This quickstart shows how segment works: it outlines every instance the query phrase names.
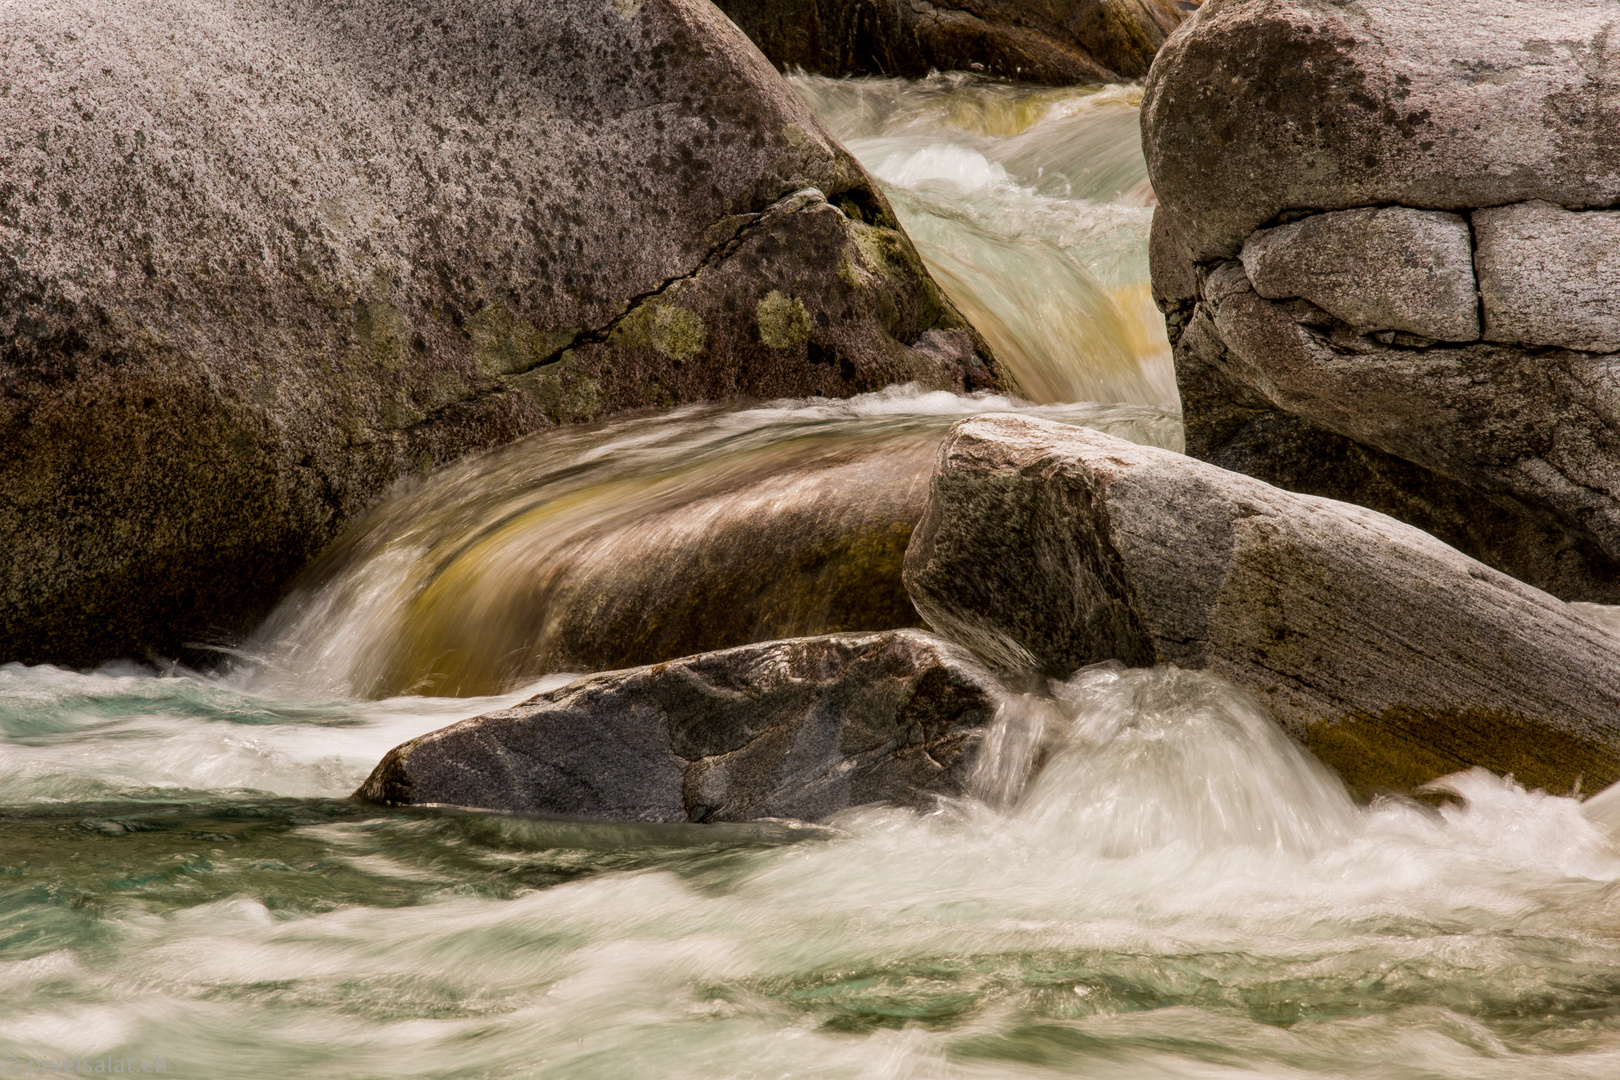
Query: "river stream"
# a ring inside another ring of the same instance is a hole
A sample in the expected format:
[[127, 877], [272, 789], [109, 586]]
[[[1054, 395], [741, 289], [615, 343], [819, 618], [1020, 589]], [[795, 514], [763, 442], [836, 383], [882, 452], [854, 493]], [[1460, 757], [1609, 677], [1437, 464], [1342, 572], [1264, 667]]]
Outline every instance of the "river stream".
[[[657, 826], [526, 820], [444, 810], [382, 810], [346, 800], [384, 752], [405, 739], [566, 682], [544, 607], [566, 605], [639, 544], [783, 498], [825, 473], [892, 491], [925, 478], [931, 448], [954, 419], [989, 409], [1029, 411], [1175, 449], [1180, 437], [1167, 351], [1146, 291], [1145, 238], [1150, 212], [1130, 90], [1024, 90], [941, 76], [920, 82], [796, 79], [797, 86], [882, 182], [933, 270], [1043, 404], [896, 389], [856, 399], [713, 407], [541, 436], [400, 489], [344, 538], [258, 633], [211, 673], [127, 662], [92, 672], [0, 665], [0, 1076], [98, 1070], [196, 1077], [882, 1078], [1119, 1077], [1610, 1078], [1620, 1070], [1620, 791], [1577, 802], [1479, 772], [1450, 777], [1429, 798], [1358, 805], [1249, 698], [1196, 673], [1092, 668], [1007, 712], [987, 743], [972, 795], [921, 812], [860, 808], [823, 825]], [[1038, 733], [1046, 763], [1029, 770]]]

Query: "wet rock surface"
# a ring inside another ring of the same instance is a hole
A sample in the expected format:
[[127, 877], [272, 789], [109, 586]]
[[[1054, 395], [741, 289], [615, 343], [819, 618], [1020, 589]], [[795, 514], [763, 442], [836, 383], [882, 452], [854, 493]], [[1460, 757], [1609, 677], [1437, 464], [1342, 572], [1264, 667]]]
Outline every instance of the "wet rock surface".
[[1203, 9], [1179, 31], [1157, 60], [1143, 99], [1144, 146], [1159, 203], [1151, 249], [1155, 293], [1172, 336], [1190, 453], [1302, 492], [1347, 499], [1397, 515], [1503, 570], [1567, 599], [1620, 600], [1619, 405], [1608, 374], [1620, 343], [1620, 265], [1614, 260], [1614, 202], [1620, 198], [1619, 75], [1604, 59], [1620, 14], [1597, 0], [1430, 5], [1412, 0], [1378, 0], [1350, 7], [1313, 0], [1240, 0]]
[[896, 4], [873, 0], [723, 0], [719, 5], [779, 68], [832, 76], [869, 75], [920, 77], [931, 71], [973, 71], [1015, 80], [1059, 85], [1142, 78], [1157, 51], [1188, 10], [1173, 0], [1062, 0], [1058, 4], [1023, 0], [901, 0]]
[[1061, 676], [1084, 664], [1113, 659], [1135, 666], [1164, 663], [1214, 672], [1261, 699], [1291, 733], [1360, 790], [1405, 789], [1476, 764], [1555, 792], [1607, 784], [1620, 777], [1620, 639], [1568, 605], [1467, 557], [1417, 529], [1359, 506], [1291, 493], [1183, 456], [1030, 417], [978, 417], [958, 424], [943, 446], [929, 507], [908, 548], [905, 580], [918, 609], [932, 626], [998, 664]]
[[0, 542], [0, 659], [86, 664], [121, 655], [178, 654], [188, 642], [231, 638], [260, 619], [302, 565], [394, 480], [549, 425], [709, 398], [852, 393], [906, 380], [959, 389], [996, 383], [988, 351], [932, 283], [870, 180], [749, 42], [706, 0], [520, 2], [496, 7], [459, 0], [244, 3], [204, 15], [191, 4], [32, 0], [0, 11], [0, 41], [8, 61], [0, 107]]
[[1006, 693], [998, 681], [962, 649], [918, 630], [780, 640], [693, 656], [653, 666], [592, 676], [509, 709], [467, 720], [403, 744], [389, 753], [355, 795], [365, 801], [397, 805], [435, 803], [516, 813], [637, 821], [739, 821], [770, 817], [817, 820], [854, 805], [876, 802], [922, 807], [961, 790], [975, 743]]

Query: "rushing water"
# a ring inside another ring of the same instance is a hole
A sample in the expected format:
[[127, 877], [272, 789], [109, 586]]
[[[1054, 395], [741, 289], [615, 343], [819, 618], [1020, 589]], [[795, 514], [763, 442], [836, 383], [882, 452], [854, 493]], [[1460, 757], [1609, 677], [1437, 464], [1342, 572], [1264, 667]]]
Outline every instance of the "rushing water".
[[[522, 697], [328, 702], [249, 695], [226, 681], [129, 669], [86, 674], [1, 667], [0, 1058], [157, 1061], [178, 1076], [774, 1077], [1502, 1077], [1612, 1077], [1620, 1067], [1620, 857], [1606, 830], [1618, 808], [1525, 792], [1486, 774], [1453, 778], [1458, 801], [1434, 809], [1398, 800], [1360, 809], [1251, 702], [1206, 676], [1096, 668], [1039, 700], [997, 742], [1002, 775], [987, 777], [991, 802], [965, 799], [928, 814], [864, 809], [816, 830], [785, 825], [659, 827], [576, 824], [425, 811], [379, 811], [342, 800], [385, 749], [409, 735]], [[1049, 760], [1019, 797], [1025, 750], [1038, 738]]]
[[[1447, 778], [1430, 805], [1396, 798], [1360, 807], [1250, 699], [1198, 673], [1099, 666], [1019, 699], [987, 736], [969, 795], [924, 813], [866, 808], [817, 825], [626, 826], [361, 806], [345, 799], [385, 751], [403, 740], [560, 683], [584, 652], [564, 616], [629, 583], [704, 572], [681, 553], [808, 507], [800, 533], [910, 512], [944, 427], [968, 413], [1031, 405], [898, 389], [853, 400], [704, 408], [543, 436], [453, 468], [394, 494], [347, 535], [226, 670], [212, 675], [118, 664], [90, 673], [0, 665], [0, 1077], [98, 1070], [199, 1077], [875, 1078], [1120, 1077], [1610, 1078], [1620, 1066], [1620, 788], [1579, 803], [1478, 772]], [[1180, 438], [1162, 333], [1146, 304], [1145, 229], [1151, 212], [1136, 140], [1133, 90], [1020, 90], [951, 77], [920, 82], [796, 80], [799, 87], [879, 176], [931, 266], [1041, 398], [1038, 413], [1172, 448]], [[784, 631], [829, 611], [786, 604], [754, 629]]]
[[1146, 252], [1153, 198], [1141, 152], [1137, 87], [1024, 88], [958, 75], [936, 75], [920, 82], [796, 77], [793, 84], [863, 165], [878, 178], [933, 275], [1014, 372], [1025, 392], [1036, 402], [1127, 401], [1179, 408], [1163, 319], [1151, 300]]
[[[751, 408], [695, 407], [586, 429], [546, 434], [462, 464], [398, 493], [357, 524], [270, 619], [245, 653], [258, 663], [251, 685], [367, 697], [407, 691], [466, 695], [497, 692], [553, 671], [650, 663], [712, 647], [836, 630], [915, 624], [915, 613], [849, 606], [829, 612], [850, 588], [898, 590], [899, 558], [922, 507], [938, 444], [951, 424], [973, 413], [1014, 409], [1099, 429], [1135, 441], [1180, 449], [1180, 419], [1154, 406], [1082, 404], [1033, 408], [1004, 398], [894, 389], [845, 401], [789, 401]], [[678, 648], [689, 637], [679, 612], [688, 597], [702, 609], [729, 605], [743, 612], [728, 639]], [[796, 558], [788, 539], [806, 534], [815, 559]]]

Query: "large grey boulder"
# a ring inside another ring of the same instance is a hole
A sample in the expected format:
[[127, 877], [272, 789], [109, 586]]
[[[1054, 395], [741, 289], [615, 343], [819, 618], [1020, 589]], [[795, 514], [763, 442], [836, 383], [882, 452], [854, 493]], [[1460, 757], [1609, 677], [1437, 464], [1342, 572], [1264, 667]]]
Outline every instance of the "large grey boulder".
[[1407, 789], [1458, 769], [1480, 765], [1550, 790], [1595, 789], [1620, 778], [1620, 638], [1571, 606], [1469, 558], [1421, 531], [1362, 507], [1288, 492], [1171, 452], [1129, 444], [1106, 435], [1026, 417], [986, 415], [957, 424], [941, 449], [930, 502], [907, 551], [905, 581], [928, 624], [1001, 666], [1063, 676], [1086, 664], [1113, 659], [1132, 665], [1169, 664], [1214, 672], [1261, 699], [1293, 735], [1360, 790]]
[[932, 71], [973, 71], [1026, 82], [1065, 84], [1142, 78], [1158, 49], [1195, 3], [1172, 0], [889, 0], [720, 0], [720, 6], [784, 72], [798, 69], [827, 76], [866, 75], [921, 77]]
[[1236, 257], [1246, 236], [1286, 211], [1388, 206], [1440, 209], [1494, 206], [1535, 199], [1570, 208], [1602, 208], [1620, 200], [1620, 71], [1607, 61], [1618, 13], [1611, 0], [1365, 0], [1226, 0], [1204, 6], [1178, 29], [1156, 58], [1143, 98], [1144, 149], [1160, 206], [1194, 262]]
[[921, 807], [962, 790], [977, 741], [1007, 695], [1000, 683], [966, 652], [918, 630], [836, 635], [771, 642], [693, 656], [649, 667], [592, 676], [504, 711], [478, 716], [413, 740], [388, 752], [355, 797], [389, 805], [443, 804], [516, 813], [637, 821], [740, 821], [769, 817], [817, 820], [854, 805], [877, 802]]
[[302, 565], [395, 479], [546, 426], [710, 397], [849, 394], [907, 380], [963, 389], [994, 384], [987, 350], [930, 281], [879, 192], [751, 43], [706, 0], [405, 0], [249, 0], [218, 8], [177, 1], [23, 0], [0, 7], [0, 495], [0, 660], [85, 663], [239, 633], [259, 619]]
[[1606, 61], [1620, 12], [1609, 0], [1469, 0], [1436, 6], [1423, 0], [1230, 0], [1203, 8], [1176, 33], [1156, 60], [1143, 97], [1144, 146], [1159, 203], [1150, 250], [1155, 294], [1171, 332], [1190, 454], [1299, 491], [1355, 501], [1418, 525], [1490, 564], [1567, 599], [1620, 601], [1620, 403], [1610, 374], [1620, 347], [1620, 265], [1613, 256], [1620, 182], [1620, 70]]

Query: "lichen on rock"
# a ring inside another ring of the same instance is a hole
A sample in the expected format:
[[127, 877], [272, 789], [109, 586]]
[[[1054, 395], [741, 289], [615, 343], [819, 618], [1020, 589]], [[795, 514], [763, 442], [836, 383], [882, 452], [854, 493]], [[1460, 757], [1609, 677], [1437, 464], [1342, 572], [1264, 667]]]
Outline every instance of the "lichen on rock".
[[771, 348], [787, 350], [807, 340], [811, 329], [810, 317], [802, 301], [772, 289], [757, 305], [756, 312], [761, 341]]
[[[257, 623], [307, 561], [396, 480], [557, 423], [734, 395], [845, 395], [911, 379], [942, 387], [1002, 386], [993, 358], [915, 262], [849, 285], [837, 272], [861, 229], [879, 229], [909, 251], [875, 185], [747, 39], [705, 0], [521, 0], [493, 7], [467, 0], [400, 5], [374, 0], [244, 0], [204, 20], [184, 0], [20, 0], [0, 14], [7, 66], [0, 129], [49, 134], [0, 146], [0, 601], [0, 659], [87, 665], [118, 656], [203, 658], [189, 643], [227, 641]], [[771, 349], [757, 338], [756, 305], [773, 288], [804, 303], [809, 336], [791, 349]], [[826, 204], [829, 197], [867, 210], [859, 224]]]

